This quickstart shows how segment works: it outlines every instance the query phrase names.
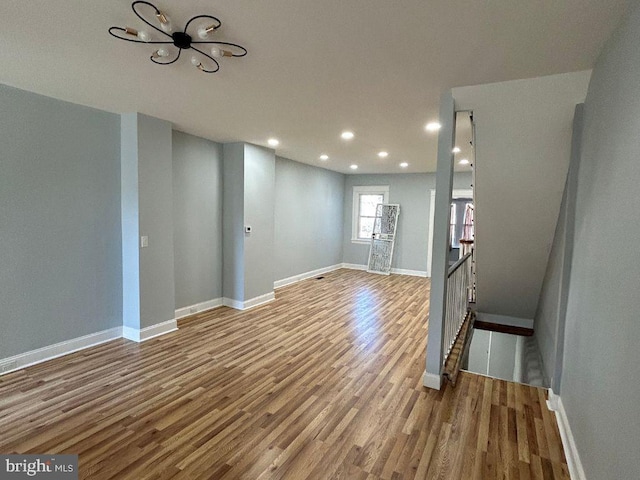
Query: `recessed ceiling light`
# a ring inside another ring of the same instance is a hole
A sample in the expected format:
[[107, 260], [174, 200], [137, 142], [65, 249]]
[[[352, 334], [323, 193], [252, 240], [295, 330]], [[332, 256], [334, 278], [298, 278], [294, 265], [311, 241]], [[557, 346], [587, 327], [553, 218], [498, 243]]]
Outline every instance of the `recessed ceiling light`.
[[468, 165], [470, 163], [468, 159], [461, 159], [459, 162], [460, 165]]
[[355, 170], [359, 167], [357, 166], [359, 165], [353, 164], [351, 166], [350, 164], [350, 169]]
[[388, 152], [384, 151], [380, 151], [378, 154], [379, 157], [382, 158], [386, 158], [388, 156]]
[[407, 162], [403, 162], [398, 165], [402, 168], [407, 168], [409, 164]]
[[343, 133], [342, 131], [341, 137], [346, 140], [349, 140], [354, 138], [354, 133], [350, 131], [344, 131]]
[[270, 146], [275, 147], [276, 147], [279, 145], [280, 141], [274, 138], [269, 138], [267, 142]]
[[461, 149], [457, 146], [453, 148], [452, 153], [456, 154], [461, 152]]
[[436, 132], [440, 130], [441, 126], [442, 125], [438, 122], [431, 122], [427, 124], [426, 123], [425, 129], [430, 132]]
[[329, 159], [329, 156], [325, 154], [323, 154], [319, 156], [320, 160], [325, 161]]

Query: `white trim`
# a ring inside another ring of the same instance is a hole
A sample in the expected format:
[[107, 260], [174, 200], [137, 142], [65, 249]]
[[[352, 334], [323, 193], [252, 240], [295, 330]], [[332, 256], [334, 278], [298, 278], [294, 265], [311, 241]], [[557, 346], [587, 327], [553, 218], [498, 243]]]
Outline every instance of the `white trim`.
[[491, 314], [481, 312], [477, 312], [477, 320], [482, 322], [491, 323], [508, 326], [518, 327], [522, 328], [533, 329], [534, 325], [534, 319], [515, 317], [503, 315]]
[[389, 203], [389, 186], [368, 186], [353, 186], [352, 209], [352, 234], [351, 239], [352, 243], [362, 243], [369, 244], [371, 239], [366, 239], [358, 238], [359, 203], [359, 194], [383, 194], [383, 203], [385, 204]]
[[224, 306], [230, 307], [239, 310], [247, 310], [270, 302], [275, 300], [275, 292], [272, 292], [253, 298], [243, 302], [238, 300], [227, 298], [226, 297], [222, 299]]
[[547, 403], [550, 410], [555, 411], [556, 415], [556, 419], [560, 433], [563, 446], [571, 479], [576, 480], [586, 480], [586, 477], [571, 428], [560, 396], [556, 395], [549, 388], [549, 399]]
[[272, 291], [266, 294], [250, 299], [245, 301], [243, 308], [244, 310], [256, 307], [275, 300], [275, 292]]
[[366, 265], [356, 264], [344, 263], [343, 262], [342, 267], [346, 269], [357, 270], [362, 270], [366, 271], [367, 270], [367, 266]]
[[316, 277], [322, 274], [330, 272], [338, 269], [343, 268], [343, 264], [341, 263], [330, 266], [306, 272], [296, 275], [279, 280], [274, 282], [274, 289], [276, 289], [299, 282], [307, 279]]
[[137, 329], [125, 326], [122, 327], [122, 337], [129, 340], [140, 343], [159, 336], [178, 330], [176, 318], [141, 329]]
[[423, 385], [428, 388], [436, 390], [440, 390], [442, 386], [442, 377], [439, 375], [432, 374], [425, 371], [423, 374]]
[[223, 305], [223, 298], [216, 298], [211, 300], [203, 302], [198, 303], [190, 306], [180, 308], [175, 310], [175, 316], [176, 320], [204, 311], [212, 309]]
[[57, 358], [81, 350], [114, 340], [122, 337], [122, 327], [115, 327], [110, 329], [79, 337], [30, 351], [0, 360], [0, 365], [5, 365], [15, 363], [15, 367], [0, 372], [1, 375], [18, 370], [43, 362]]
[[430, 193], [429, 218], [428, 242], [427, 257], [427, 277], [431, 278], [432, 250], [433, 252], [433, 236], [435, 212], [435, 198], [436, 190], [431, 188]]
[[422, 277], [428, 277], [427, 272], [425, 271], [412, 270], [408, 269], [404, 269], [392, 268], [390, 273], [401, 275], [413, 276]]
[[[404, 269], [392, 268], [391, 271], [392, 274], [404, 275], [422, 277], [427, 277], [427, 272], [425, 271], [412, 270], [408, 269]], [[360, 270], [367, 271], [367, 265], [343, 263], [341, 267], [342, 268], [356, 270]]]
[[[430, 193], [429, 221], [428, 243], [427, 248], [427, 276], [431, 278], [431, 268], [433, 252], [433, 236], [435, 217], [435, 198], [436, 190], [431, 188]], [[473, 198], [473, 189], [452, 189], [451, 199], [462, 198]]]
[[224, 306], [232, 308], [239, 310], [243, 310], [243, 302], [238, 300], [231, 299], [226, 297], [223, 297], [222, 301]]

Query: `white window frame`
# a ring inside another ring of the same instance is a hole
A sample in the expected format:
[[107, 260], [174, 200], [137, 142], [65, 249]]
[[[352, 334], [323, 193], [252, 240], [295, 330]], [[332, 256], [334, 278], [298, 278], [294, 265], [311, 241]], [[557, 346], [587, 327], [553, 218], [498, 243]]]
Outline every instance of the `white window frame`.
[[358, 238], [358, 226], [360, 214], [360, 194], [374, 194], [383, 195], [384, 198], [383, 203], [389, 203], [389, 185], [385, 186], [354, 186], [353, 189], [352, 212], [352, 237], [351, 239], [352, 243], [365, 244], [370, 244], [371, 239], [364, 239]]

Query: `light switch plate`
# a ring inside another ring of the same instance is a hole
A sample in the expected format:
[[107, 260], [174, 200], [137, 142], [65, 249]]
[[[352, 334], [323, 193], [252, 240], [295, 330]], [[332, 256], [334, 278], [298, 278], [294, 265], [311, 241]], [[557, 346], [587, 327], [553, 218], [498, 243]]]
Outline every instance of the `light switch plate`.
[[141, 236], [141, 243], [140, 241], [141, 248], [149, 247], [148, 246], [148, 236]]

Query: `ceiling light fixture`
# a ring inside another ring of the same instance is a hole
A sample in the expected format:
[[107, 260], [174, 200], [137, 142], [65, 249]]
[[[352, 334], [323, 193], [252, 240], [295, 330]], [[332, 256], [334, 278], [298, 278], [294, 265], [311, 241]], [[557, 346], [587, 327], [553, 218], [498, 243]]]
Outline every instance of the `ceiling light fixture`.
[[350, 169], [355, 170], [359, 167], [357, 166], [359, 165], [353, 164], [351, 166], [350, 164]]
[[468, 165], [470, 163], [468, 159], [461, 159], [459, 162], [460, 165]]
[[350, 131], [344, 131], [343, 133], [342, 131], [341, 138], [342, 138], [346, 140], [350, 140], [354, 138], [354, 133]]
[[379, 157], [382, 158], [386, 158], [388, 156], [388, 152], [384, 151], [380, 151], [378, 154]]
[[456, 154], [461, 152], [461, 149], [457, 146], [453, 148], [452, 153]]
[[329, 159], [329, 156], [325, 154], [323, 154], [319, 156], [320, 160], [325, 161]]
[[269, 146], [276, 147], [279, 145], [280, 141], [274, 138], [269, 138], [267, 142]]
[[[150, 60], [159, 65], [171, 65], [179, 59], [183, 50], [192, 50], [196, 52], [191, 58], [191, 63], [201, 71], [205, 73], [214, 73], [219, 70], [220, 65], [217, 59], [224, 57], [244, 57], [248, 51], [243, 47], [237, 44], [226, 42], [210, 40], [210, 35], [216, 31], [221, 25], [221, 21], [217, 18], [209, 15], [200, 15], [193, 17], [187, 22], [183, 31], [174, 31], [171, 21], [167, 15], [150, 2], [137, 0], [131, 4], [134, 14], [144, 23], [161, 34], [162, 40], [153, 40], [151, 34], [144, 30], [138, 30], [128, 27], [112, 27], [107, 31], [116, 38], [130, 42], [160, 45], [150, 56]], [[145, 5], [152, 9], [160, 28], [149, 21], [139, 12], [139, 5]], [[196, 32], [200, 40], [194, 40], [192, 35], [187, 33], [189, 27], [193, 21], [202, 21], [203, 23]], [[202, 48], [210, 48], [210, 54], [204, 52]], [[170, 48], [172, 44], [177, 50]]]
[[406, 162], [403, 162], [398, 165], [402, 168], [406, 168], [410, 165]]
[[442, 126], [441, 125], [439, 122], [431, 122], [427, 124], [426, 123], [425, 129], [430, 132], [436, 132], [440, 130]]

